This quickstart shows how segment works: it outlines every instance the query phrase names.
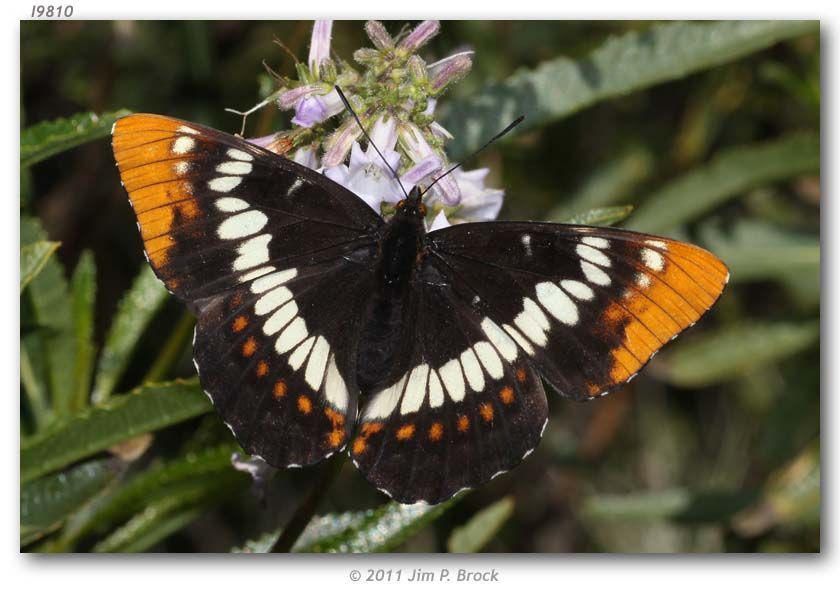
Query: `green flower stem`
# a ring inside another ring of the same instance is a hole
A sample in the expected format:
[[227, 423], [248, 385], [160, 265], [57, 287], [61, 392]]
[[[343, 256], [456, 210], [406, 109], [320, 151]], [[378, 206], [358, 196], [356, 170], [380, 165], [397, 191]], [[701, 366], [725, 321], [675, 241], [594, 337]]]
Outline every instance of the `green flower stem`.
[[313, 517], [321, 501], [345, 463], [346, 457], [344, 453], [338, 453], [329, 460], [321, 469], [320, 477], [304, 501], [300, 504], [280, 535], [270, 552], [277, 553], [288, 553]]
[[185, 312], [168, 338], [162, 350], [157, 357], [144, 378], [143, 384], [162, 381], [170, 372], [182, 354], [185, 347], [190, 342], [196, 318], [189, 312]]

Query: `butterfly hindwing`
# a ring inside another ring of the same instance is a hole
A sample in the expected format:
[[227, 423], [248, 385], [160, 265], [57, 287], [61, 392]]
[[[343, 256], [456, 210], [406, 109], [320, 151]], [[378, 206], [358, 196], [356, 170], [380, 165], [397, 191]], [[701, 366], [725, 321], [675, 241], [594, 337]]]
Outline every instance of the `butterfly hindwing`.
[[411, 323], [406, 340], [395, 358], [393, 372], [374, 389], [362, 411], [354, 439], [349, 448], [351, 457], [364, 476], [377, 487], [401, 502], [441, 502], [463, 488], [475, 487], [512, 468], [536, 447], [547, 420], [547, 405], [542, 384], [524, 355], [509, 338], [452, 295], [451, 290], [431, 267], [413, 286], [406, 322]]
[[183, 121], [151, 115], [134, 115], [118, 120], [113, 133], [114, 151], [123, 182], [135, 210], [148, 261], [172, 293], [189, 303], [198, 316], [193, 354], [203, 388], [244, 448], [277, 467], [314, 463], [344, 447], [354, 425], [358, 392], [355, 377], [359, 314], [372, 289], [370, 265], [375, 248], [374, 235], [382, 220], [355, 195], [321, 175], [234, 136]]
[[281, 271], [255, 279], [249, 287], [226, 296], [216, 298], [204, 307], [197, 327], [194, 352], [202, 384], [222, 417], [247, 452], [260, 456], [273, 466], [307, 465], [317, 462], [345, 446], [355, 422], [358, 391], [355, 381], [356, 357], [354, 340], [358, 338], [359, 321], [357, 316], [370, 292], [370, 277], [351, 262], [340, 259], [331, 262]]
[[514, 339], [544, 377], [565, 397], [586, 398], [601, 395], [632, 378], [662, 346], [692, 325], [716, 302], [728, 280], [728, 270], [718, 259], [706, 251], [683, 242], [614, 229], [542, 223], [497, 222], [460, 225], [433, 232], [428, 240], [433, 258], [449, 276], [455, 293], [465, 301], [474, 303]]

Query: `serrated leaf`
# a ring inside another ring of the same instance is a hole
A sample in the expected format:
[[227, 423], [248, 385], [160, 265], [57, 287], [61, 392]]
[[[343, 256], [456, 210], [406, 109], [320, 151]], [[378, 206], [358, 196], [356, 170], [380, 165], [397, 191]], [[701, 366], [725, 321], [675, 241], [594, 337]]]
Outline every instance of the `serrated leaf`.
[[20, 252], [20, 291], [22, 292], [29, 282], [37, 276], [45, 266], [48, 260], [61, 244], [59, 242], [39, 241], [21, 247]]
[[21, 481], [26, 482], [108, 448], [112, 445], [142, 433], [158, 430], [208, 412], [213, 408], [196, 381], [176, 381], [163, 384], [148, 385], [126, 394], [113, 397], [106, 402], [60, 421], [22, 444], [20, 462]]
[[93, 339], [94, 329], [94, 308], [96, 293], [96, 268], [91, 251], [87, 251], [82, 254], [71, 281], [72, 308], [76, 347], [74, 369], [75, 393], [69, 398], [70, 403], [66, 410], [57, 409], [58, 414], [68, 414], [79, 411], [88, 405], [95, 350]]
[[564, 57], [546, 61], [533, 70], [521, 70], [503, 82], [487, 86], [463, 100], [450, 103], [442, 123], [455, 137], [448, 147], [450, 155], [459, 156], [478, 146], [521, 114], [528, 116], [518, 129], [520, 133], [573, 114], [597, 102], [617, 97], [664, 82], [684, 77], [697, 71], [734, 60], [771, 46], [780, 41], [819, 31], [819, 21], [722, 21], [707, 23], [680, 22], [655, 25], [643, 32], [635, 31], [612, 37], [586, 56], [577, 60]]
[[84, 143], [109, 135], [115, 121], [131, 112], [123, 109], [117, 111], [98, 115], [94, 113], [81, 113], [65, 118], [39, 123], [22, 131], [20, 141], [20, 159], [22, 167], [30, 166], [49, 157]]
[[[25, 291], [22, 303], [26, 302], [28, 307], [26, 325], [32, 332], [24, 336], [24, 345], [36, 376], [46, 383], [47, 395], [53, 407], [67, 407], [74, 392], [73, 370], [67, 366], [74, 364], [75, 348], [75, 335], [71, 308], [72, 304], [64, 271], [53, 254], [46, 261], [38, 277], [32, 280]], [[46, 240], [46, 235], [37, 219], [32, 217], [21, 217], [21, 244], [27, 244]]]
[[686, 387], [701, 387], [736, 378], [764, 365], [783, 360], [811, 347], [818, 341], [820, 333], [819, 320], [800, 323], [774, 322], [741, 322], [730, 325], [725, 328], [694, 335], [662, 353], [653, 366], [655, 373], [674, 385]]
[[20, 513], [21, 545], [28, 544], [59, 526], [69, 514], [76, 510], [102, 491], [115, 478], [119, 471], [117, 462], [112, 458], [87, 462], [62, 472], [49, 475], [22, 485], [20, 493]]
[[820, 167], [820, 136], [807, 132], [790, 133], [773, 141], [723, 150], [708, 163], [694, 169], [670, 182], [639, 206], [627, 223], [627, 228], [652, 233], [664, 233], [694, 220], [699, 216], [742, 193], [763, 185], [787, 180], [793, 177], [817, 172]]
[[155, 315], [162, 307], [169, 295], [165, 288], [147, 265], [143, 265], [131, 288], [122, 299], [113, 322], [106, 338], [100, 357], [91, 400], [96, 404], [105, 401], [114, 390], [126, 368], [138, 341]]
[[512, 497], [508, 496], [479, 511], [463, 526], [455, 528], [450, 536], [447, 545], [450, 553], [470, 553], [479, 552], [495, 537], [514, 512], [514, 501]]
[[610, 226], [623, 220], [635, 210], [632, 205], [590, 209], [584, 213], [576, 215], [562, 222], [568, 224], [577, 225]]

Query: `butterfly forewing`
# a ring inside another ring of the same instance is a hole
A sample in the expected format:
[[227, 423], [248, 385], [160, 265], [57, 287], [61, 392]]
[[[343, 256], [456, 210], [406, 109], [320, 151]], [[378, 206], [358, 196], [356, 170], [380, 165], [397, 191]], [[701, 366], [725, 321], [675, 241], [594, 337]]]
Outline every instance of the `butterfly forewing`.
[[472, 303], [501, 327], [528, 356], [540, 372], [561, 394], [576, 399], [600, 395], [632, 378], [661, 347], [699, 319], [716, 301], [728, 280], [728, 269], [711, 254], [692, 245], [668, 239], [612, 229], [541, 223], [473, 223], [448, 228], [431, 233], [428, 241], [434, 261], [448, 274], [455, 293], [464, 302]]
[[275, 466], [314, 463], [344, 446], [354, 425], [358, 392], [355, 381], [355, 359], [360, 313], [371, 290], [371, 263], [375, 245], [373, 235], [383, 221], [353, 194], [321, 175], [228, 134], [178, 120], [151, 115], [134, 115], [117, 121], [113, 135], [114, 151], [123, 182], [135, 211], [148, 260], [171, 292], [189, 303], [198, 314], [194, 354], [202, 385], [243, 447]]
[[370, 242], [368, 235], [382, 225], [379, 216], [349, 191], [320, 174], [234, 136], [205, 127], [165, 117], [139, 114], [120, 119], [114, 127], [113, 146], [121, 177], [135, 211], [148, 260], [169, 289], [179, 297], [191, 303], [237, 286], [243, 278], [253, 277], [270, 267], [290, 266], [339, 254], [348, 244], [354, 247]]

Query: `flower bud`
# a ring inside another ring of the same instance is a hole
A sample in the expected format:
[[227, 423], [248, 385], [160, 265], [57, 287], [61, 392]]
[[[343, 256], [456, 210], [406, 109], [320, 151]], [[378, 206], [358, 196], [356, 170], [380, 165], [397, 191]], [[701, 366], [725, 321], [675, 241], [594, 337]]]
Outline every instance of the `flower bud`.
[[440, 61], [429, 66], [429, 71], [433, 93], [440, 93], [447, 86], [460, 80], [468, 74], [472, 66], [471, 51], [456, 54]]
[[422, 22], [399, 43], [399, 47], [410, 52], [414, 52], [427, 43], [433, 37], [440, 31], [440, 25], [439, 21], [433, 20], [428, 20]]
[[379, 50], [383, 50], [393, 48], [393, 39], [382, 24], [381, 22], [372, 20], [365, 23], [365, 30], [368, 36], [374, 45]]

